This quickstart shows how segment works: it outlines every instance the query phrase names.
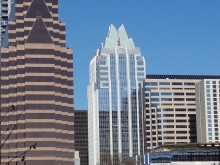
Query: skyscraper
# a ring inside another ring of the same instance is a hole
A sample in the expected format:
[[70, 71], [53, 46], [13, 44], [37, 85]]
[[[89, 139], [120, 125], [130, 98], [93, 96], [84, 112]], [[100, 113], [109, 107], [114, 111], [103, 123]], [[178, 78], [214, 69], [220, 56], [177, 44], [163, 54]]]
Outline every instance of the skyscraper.
[[[65, 46], [65, 23], [58, 20], [58, 0], [16, 0], [14, 16], [8, 23], [8, 30], [7, 37], [4, 37], [5, 43], [1, 49], [1, 116], [7, 113], [11, 105], [15, 105], [15, 111], [10, 111], [1, 123], [1, 127], [2, 131], [9, 129], [12, 133], [6, 141], [8, 134], [4, 133], [1, 138], [2, 144], [5, 140], [5, 145], [1, 148], [2, 160], [2, 164], [6, 164], [12, 157], [20, 154], [27, 150], [32, 144], [37, 143], [37, 149], [29, 152], [25, 154], [26, 165], [70, 165], [74, 164], [74, 125], [73, 84], [73, 51]], [[14, 159], [9, 165], [14, 165], [21, 160]]]
[[89, 161], [90, 165], [95, 165], [100, 161], [102, 162], [105, 154], [116, 155], [122, 156], [123, 159], [140, 153], [141, 148], [140, 145], [140, 126], [138, 104], [138, 82], [144, 81], [145, 73], [145, 61], [141, 54], [140, 49], [135, 46], [132, 39], [127, 36], [125, 29], [123, 24], [117, 31], [112, 24], [109, 28], [108, 34], [105, 41], [101, 46], [101, 48], [97, 50], [94, 57], [90, 63], [90, 84], [88, 87], [88, 118], [89, 140]]
[[[201, 83], [205, 79], [213, 79], [219, 78], [219, 76], [207, 75], [155, 75], [147, 74], [145, 80], [141, 83], [142, 99], [142, 110], [143, 114], [142, 127], [142, 140], [142, 145], [144, 153], [155, 148], [159, 146], [168, 144], [187, 143], [193, 143], [197, 142], [197, 130], [204, 130], [197, 126], [198, 121], [195, 119], [199, 116], [196, 115], [201, 111], [198, 107], [198, 101], [201, 99], [195, 94], [198, 93], [195, 89], [196, 85]], [[201, 107], [205, 108], [202, 103]], [[206, 115], [202, 115], [203, 117]]]
[[1, 0], [0, 6], [1, 12], [1, 39], [2, 39], [6, 30], [6, 28], [8, 21], [9, 16], [11, 11], [12, 5], [14, 2], [13, 0]]
[[196, 103], [197, 123], [197, 138], [198, 142], [203, 143], [219, 143], [220, 131], [220, 126], [219, 128], [220, 122], [220, 115], [219, 117], [220, 111], [220, 77], [216, 77], [216, 79], [205, 79], [202, 81], [196, 84]]

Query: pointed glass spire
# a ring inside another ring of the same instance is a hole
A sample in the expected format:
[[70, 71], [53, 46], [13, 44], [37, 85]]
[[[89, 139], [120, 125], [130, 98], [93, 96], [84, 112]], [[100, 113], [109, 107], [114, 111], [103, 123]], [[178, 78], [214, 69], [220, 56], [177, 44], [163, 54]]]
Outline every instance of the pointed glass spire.
[[126, 31], [123, 24], [122, 24], [118, 30], [116, 30], [116, 28], [112, 25], [110, 25], [107, 37], [106, 38], [104, 45], [104, 47], [111, 49], [115, 47], [116, 46], [123, 46], [127, 47], [131, 49], [135, 48], [135, 46], [133, 42], [132, 38], [128, 38]]

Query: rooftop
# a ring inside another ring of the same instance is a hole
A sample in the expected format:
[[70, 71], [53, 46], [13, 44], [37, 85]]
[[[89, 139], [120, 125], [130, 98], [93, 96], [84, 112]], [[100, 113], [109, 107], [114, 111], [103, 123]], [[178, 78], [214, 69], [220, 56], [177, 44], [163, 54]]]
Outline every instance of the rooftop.
[[220, 79], [220, 75], [163, 75], [157, 74], [159, 75], [155, 74], [147, 74], [146, 77], [146, 79], [202, 79], [200, 80], [205, 79]]

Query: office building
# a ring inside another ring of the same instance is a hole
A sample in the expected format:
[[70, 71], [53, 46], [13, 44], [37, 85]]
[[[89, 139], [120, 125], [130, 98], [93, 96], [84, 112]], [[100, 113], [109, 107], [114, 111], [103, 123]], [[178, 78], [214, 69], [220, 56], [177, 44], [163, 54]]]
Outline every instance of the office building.
[[8, 19], [12, 8], [13, 6], [14, 0], [1, 0], [0, 6], [1, 12], [1, 39], [2, 39], [6, 30], [6, 27], [8, 23]]
[[188, 147], [183, 145], [166, 146], [170, 148], [159, 148], [159, 147], [153, 152], [148, 152], [142, 155], [137, 158], [141, 163], [139, 164], [156, 165], [162, 165], [160, 164], [167, 165], [215, 165], [213, 164], [218, 165], [219, 163], [220, 158], [219, 145], [217, 144], [213, 144], [208, 146], [203, 144], [199, 146], [200, 145], [194, 145], [196, 146], [191, 145], [191, 147]]
[[117, 30], [112, 24], [109, 28], [108, 34], [105, 41], [95, 53], [94, 57], [90, 63], [90, 84], [88, 87], [88, 119], [89, 141], [89, 161], [90, 165], [94, 165], [103, 160], [103, 156], [106, 154], [115, 155], [119, 155], [123, 159], [140, 153], [141, 148], [140, 145], [140, 132], [138, 102], [138, 83], [142, 81], [145, 77], [145, 62], [144, 58], [141, 54], [140, 49], [135, 46], [132, 39], [127, 36], [125, 29], [123, 25]]
[[80, 165], [86, 165], [90, 164], [88, 162], [88, 111], [86, 110], [75, 110], [74, 113], [74, 134], [75, 146], [75, 150], [79, 151], [80, 163]]
[[196, 103], [197, 123], [197, 138], [198, 142], [203, 143], [215, 143], [219, 142], [220, 128], [219, 129], [220, 123], [220, 115], [219, 117], [220, 111], [220, 79], [204, 79], [204, 80], [196, 84], [196, 99], [197, 97]]
[[[4, 131], [9, 127], [9, 131], [3, 134], [1, 138], [2, 144], [7, 139], [5, 143], [1, 148], [2, 164], [6, 164], [12, 157], [22, 154], [32, 145], [37, 142], [37, 150], [32, 149], [24, 155], [26, 163], [26, 165], [70, 165], [74, 164], [74, 120], [73, 87], [73, 51], [65, 46], [65, 23], [58, 20], [58, 0], [16, 0], [15, 8], [14, 19], [8, 22], [8, 33], [7, 38], [4, 37], [5, 42], [11, 43], [1, 48], [1, 117], [9, 111], [11, 105], [15, 105], [15, 111], [10, 111], [1, 123], [1, 130]], [[10, 165], [21, 163], [20, 158], [11, 161]], [[7, 138], [9, 132], [12, 132], [8, 139]]]
[[193, 142], [197, 142], [196, 123], [196, 102], [195, 85], [202, 80], [208, 78], [212, 80], [220, 76], [208, 76], [186, 75], [149, 75], [148, 73], [145, 79], [141, 85], [142, 105], [142, 129], [142, 133], [143, 137], [142, 142], [143, 151], [152, 150], [157, 147], [165, 144], [188, 143]]

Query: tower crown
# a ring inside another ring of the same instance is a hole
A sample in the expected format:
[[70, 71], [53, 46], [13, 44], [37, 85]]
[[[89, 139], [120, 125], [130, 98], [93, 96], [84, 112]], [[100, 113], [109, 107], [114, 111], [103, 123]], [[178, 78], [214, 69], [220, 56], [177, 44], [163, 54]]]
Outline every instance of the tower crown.
[[105, 42], [103, 46], [107, 48], [111, 49], [117, 46], [122, 46], [127, 47], [131, 49], [135, 48], [135, 46], [132, 38], [128, 38], [128, 36], [125, 29], [123, 24], [120, 26], [118, 30], [116, 30], [116, 28], [111, 24], [109, 28], [108, 34], [106, 38]]

